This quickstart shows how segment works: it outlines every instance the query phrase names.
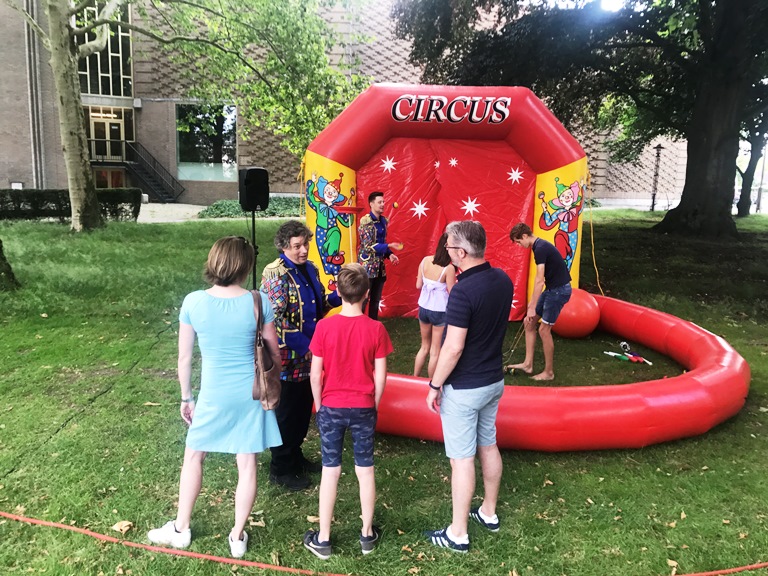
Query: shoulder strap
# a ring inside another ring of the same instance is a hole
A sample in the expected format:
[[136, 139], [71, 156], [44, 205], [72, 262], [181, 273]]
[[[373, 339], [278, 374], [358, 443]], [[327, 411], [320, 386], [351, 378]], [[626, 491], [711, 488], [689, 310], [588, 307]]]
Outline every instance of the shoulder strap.
[[260, 291], [256, 290], [251, 290], [253, 298], [254, 304], [254, 314], [256, 321], [257, 325], [256, 338], [256, 345], [259, 345], [262, 334], [263, 322], [263, 316], [261, 312], [262, 306], [262, 296]]
[[446, 267], [443, 267], [443, 268], [438, 279], [438, 281], [442, 282], [443, 276], [445, 273], [447, 269], [447, 265]]

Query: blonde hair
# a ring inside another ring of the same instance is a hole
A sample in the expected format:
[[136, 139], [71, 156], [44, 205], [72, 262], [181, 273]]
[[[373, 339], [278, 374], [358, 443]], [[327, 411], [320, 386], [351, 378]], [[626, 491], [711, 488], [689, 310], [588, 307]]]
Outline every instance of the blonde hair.
[[229, 236], [217, 240], [209, 252], [203, 273], [205, 280], [213, 285], [226, 286], [242, 283], [253, 268], [255, 260], [255, 250], [248, 240], [240, 236]]
[[369, 278], [363, 266], [357, 263], [351, 263], [343, 266], [338, 275], [337, 280], [337, 290], [342, 299], [347, 302], [353, 304], [357, 303], [363, 300], [369, 288]]

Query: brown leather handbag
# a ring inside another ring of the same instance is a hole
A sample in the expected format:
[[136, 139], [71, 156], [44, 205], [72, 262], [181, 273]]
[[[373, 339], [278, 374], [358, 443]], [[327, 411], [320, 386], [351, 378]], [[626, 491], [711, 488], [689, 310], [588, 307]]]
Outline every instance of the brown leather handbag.
[[252, 290], [254, 305], [254, 313], [257, 324], [255, 343], [255, 376], [253, 386], [253, 400], [260, 400], [264, 410], [274, 410], [279, 403], [281, 394], [280, 365], [275, 365], [267, 344], [263, 339], [263, 318], [261, 306], [262, 295], [260, 291]]

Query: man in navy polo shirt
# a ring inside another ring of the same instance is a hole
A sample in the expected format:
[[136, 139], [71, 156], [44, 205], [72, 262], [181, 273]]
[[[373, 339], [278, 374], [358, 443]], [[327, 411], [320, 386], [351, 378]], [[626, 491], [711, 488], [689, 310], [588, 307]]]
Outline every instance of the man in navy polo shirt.
[[[496, 415], [504, 387], [502, 349], [513, 297], [513, 284], [506, 273], [485, 261], [486, 235], [482, 225], [472, 221], [456, 221], [447, 226], [448, 241], [446, 246], [453, 264], [462, 271], [449, 296], [446, 312], [446, 334], [426, 401], [430, 410], [441, 415], [446, 454], [451, 459], [453, 520], [446, 528], [425, 532], [432, 544], [459, 552], [467, 552], [469, 548], [468, 521], [470, 517], [492, 532], [500, 530], [496, 507], [502, 472], [502, 461], [496, 442]], [[475, 489], [475, 453], [480, 457], [485, 497], [480, 507], [470, 509]]]
[[545, 363], [544, 370], [531, 378], [535, 380], [554, 380], [554, 343], [551, 331], [564, 305], [569, 301], [572, 292], [570, 273], [563, 257], [554, 245], [534, 235], [530, 227], [522, 222], [515, 225], [510, 232], [510, 240], [524, 248], [532, 248], [536, 267], [536, 273], [533, 290], [524, 323], [526, 331], [526, 355], [523, 363], [508, 366], [511, 370], [518, 369], [528, 374], [532, 374], [537, 330], [541, 339]]

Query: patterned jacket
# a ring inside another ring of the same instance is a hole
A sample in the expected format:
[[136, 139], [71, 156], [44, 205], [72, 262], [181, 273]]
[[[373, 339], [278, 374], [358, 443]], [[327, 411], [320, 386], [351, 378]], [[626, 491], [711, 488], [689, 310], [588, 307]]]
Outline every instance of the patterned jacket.
[[278, 258], [264, 268], [260, 290], [269, 299], [275, 314], [275, 325], [279, 341], [282, 362], [281, 379], [288, 381], [301, 381], [309, 378], [311, 359], [309, 345], [317, 323], [329, 309], [340, 305], [341, 301], [335, 291], [327, 297], [324, 288], [320, 281], [317, 269], [312, 262], [307, 262], [306, 266], [311, 282], [307, 281], [293, 262], [282, 254]]
[[369, 278], [386, 277], [386, 272], [384, 261], [392, 253], [389, 249], [386, 240], [388, 221], [383, 215], [378, 219], [370, 212], [361, 218], [358, 230], [360, 247], [358, 261], [365, 269]]

